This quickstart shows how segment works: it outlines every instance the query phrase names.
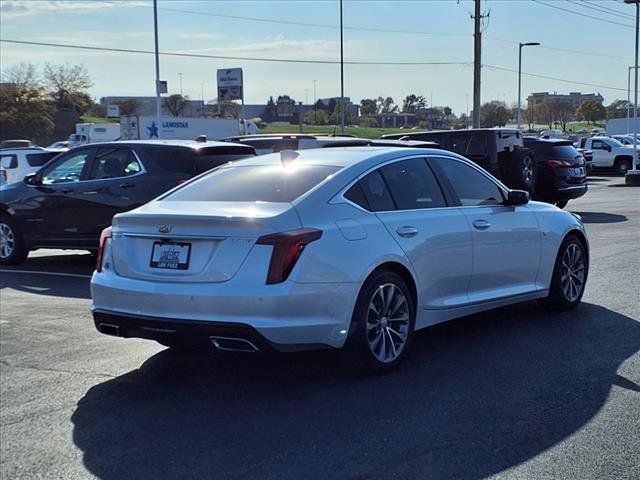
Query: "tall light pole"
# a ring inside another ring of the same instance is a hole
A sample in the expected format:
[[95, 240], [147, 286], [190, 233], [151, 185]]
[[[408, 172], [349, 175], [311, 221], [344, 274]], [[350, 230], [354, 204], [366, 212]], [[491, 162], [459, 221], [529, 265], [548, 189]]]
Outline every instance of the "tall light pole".
[[156, 116], [157, 132], [157, 136], [159, 139], [161, 128], [160, 129], [161, 124], [160, 122], [161, 116], [161, 99], [160, 95], [161, 91], [160, 75], [159, 70], [159, 53], [158, 32], [157, 9], [157, 0], [153, 0], [154, 24], [155, 52], [155, 62], [156, 84]]
[[314, 79], [313, 82], [313, 89], [314, 103], [313, 107], [314, 117], [314, 123], [317, 122], [316, 107], [317, 99], [316, 94], [316, 90], [317, 80]]
[[623, 0], [628, 4], [635, 4], [636, 10], [635, 41], [635, 63], [634, 108], [633, 145], [634, 149], [632, 163], [632, 170], [628, 171], [625, 177], [625, 183], [628, 185], [640, 185], [640, 172], [637, 168], [638, 146], [638, 108], [638, 61], [640, 42], [640, 0]]
[[521, 116], [521, 81], [522, 59], [522, 48], [526, 46], [538, 46], [541, 44], [537, 42], [529, 42], [527, 43], [519, 43], [518, 69], [518, 91], [517, 114], [517, 129], [520, 130]]
[[343, 43], [343, 4], [342, 0], [340, 0], [340, 61], [341, 83], [341, 103], [340, 101], [341, 109], [341, 134], [345, 134], [345, 114], [344, 91], [344, 66]]
[[183, 96], [183, 87], [182, 83], [183, 75], [182, 73], [178, 73], [179, 78], [180, 90], [180, 95]]

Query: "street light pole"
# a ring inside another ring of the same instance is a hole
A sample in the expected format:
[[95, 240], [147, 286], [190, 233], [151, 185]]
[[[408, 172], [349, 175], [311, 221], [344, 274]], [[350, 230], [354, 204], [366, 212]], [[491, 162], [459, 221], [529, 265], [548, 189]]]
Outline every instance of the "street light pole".
[[640, 171], [637, 170], [638, 148], [638, 65], [638, 61], [640, 42], [640, 0], [623, 0], [628, 4], [635, 4], [636, 10], [635, 41], [635, 60], [634, 109], [633, 144], [634, 149], [632, 163], [632, 170], [628, 171], [625, 177], [625, 183], [628, 185], [640, 185]]
[[180, 95], [183, 96], [183, 87], [182, 83], [183, 75], [182, 73], [178, 73], [179, 77], [180, 89]]
[[344, 66], [343, 43], [343, 4], [342, 0], [340, 0], [340, 61], [341, 83], [341, 134], [345, 134], [345, 114], [344, 91]]
[[155, 52], [155, 62], [156, 84], [156, 121], [158, 134], [157, 136], [159, 139], [161, 130], [160, 126], [161, 112], [160, 83], [159, 62], [159, 53], [158, 32], [157, 9], [157, 0], [153, 0], [154, 24]]
[[518, 91], [517, 114], [517, 129], [520, 130], [521, 118], [521, 82], [522, 60], [522, 48], [526, 46], [538, 46], [541, 44], [537, 42], [529, 42], [527, 43], [519, 43], [518, 69]]

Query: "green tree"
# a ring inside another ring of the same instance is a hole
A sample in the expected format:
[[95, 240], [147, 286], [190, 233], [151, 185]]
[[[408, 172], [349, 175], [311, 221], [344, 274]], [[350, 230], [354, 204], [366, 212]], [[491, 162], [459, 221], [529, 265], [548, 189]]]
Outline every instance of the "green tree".
[[11, 88], [4, 88], [0, 92], [0, 138], [4, 139], [17, 138], [25, 138], [34, 140], [38, 138], [45, 138], [53, 132], [54, 124], [52, 120], [53, 108], [43, 96], [40, 89], [22, 85], [16, 85]]
[[536, 122], [534, 123], [547, 124], [549, 129], [551, 129], [553, 125], [553, 121], [549, 107], [546, 103], [541, 103], [533, 106], [534, 117]]
[[227, 100], [222, 102], [218, 104], [218, 115], [222, 118], [226, 118], [239, 119], [242, 112], [242, 106], [235, 102]]
[[378, 112], [378, 107], [376, 99], [362, 99], [360, 103], [360, 114], [365, 117], [375, 116]]
[[395, 113], [398, 109], [397, 104], [396, 106], [392, 97], [388, 97], [384, 98], [380, 95], [377, 100], [378, 106], [378, 113], [383, 114]]
[[407, 95], [403, 101], [402, 112], [405, 113], [416, 113], [417, 110], [426, 106], [426, 99], [422, 96], [418, 96], [414, 94], [409, 94], [411, 95]]
[[[342, 105], [340, 105], [340, 102], [337, 102], [335, 107], [333, 111], [329, 117], [329, 123], [335, 125], [341, 125], [341, 119]], [[353, 119], [349, 108], [347, 107], [345, 110], [345, 125], [351, 124], [353, 123]]]
[[600, 103], [595, 101], [590, 100], [582, 103], [577, 109], [576, 114], [579, 118], [595, 124], [596, 120], [601, 120], [606, 118], [606, 110], [604, 106]]
[[632, 109], [632, 103], [626, 100], [622, 100], [618, 99], [612, 102], [611, 104], [606, 107], [607, 115], [608, 119], [616, 118], [620, 118], [626, 116], [627, 109], [630, 105]]
[[304, 118], [304, 123], [308, 125], [327, 125], [327, 115], [324, 109], [315, 109], [307, 112]]
[[189, 102], [189, 97], [178, 94], [174, 94], [164, 98], [163, 105], [170, 113], [173, 117], [180, 117], [183, 113]]
[[485, 127], [504, 126], [510, 119], [512, 115], [511, 111], [506, 106], [504, 102], [492, 101], [481, 105], [481, 126]]
[[125, 116], [137, 115], [140, 108], [140, 104], [138, 100], [132, 98], [132, 99], [125, 100], [118, 103], [120, 115]]

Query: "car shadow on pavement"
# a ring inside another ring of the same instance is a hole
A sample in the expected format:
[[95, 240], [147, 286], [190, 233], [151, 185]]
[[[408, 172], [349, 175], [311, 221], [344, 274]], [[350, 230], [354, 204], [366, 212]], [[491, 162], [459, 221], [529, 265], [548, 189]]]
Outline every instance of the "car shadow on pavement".
[[570, 436], [586, 424], [603, 405], [613, 384], [638, 392], [640, 387], [631, 379], [616, 375], [621, 364], [640, 349], [640, 322], [593, 304], [583, 304], [570, 313], [546, 313], [531, 302], [442, 324], [419, 332], [409, 355], [397, 371], [381, 376], [364, 377], [348, 373], [342, 357], [329, 351], [282, 355], [205, 355], [183, 356], [165, 350], [148, 359], [140, 368], [91, 388], [78, 403], [72, 418], [74, 443], [83, 451], [85, 466], [100, 479], [213, 478], [217, 479], [388, 478], [483, 478], [524, 462]]
[[628, 221], [628, 219], [625, 215], [615, 214], [603, 212], [572, 212], [581, 216], [583, 222], [588, 224], [589, 223], [596, 223], [600, 224], [617, 223]]
[[4, 271], [0, 273], [0, 290], [7, 288], [28, 293], [47, 296], [88, 299], [90, 298], [90, 282], [89, 278], [80, 277], [62, 276], [64, 277], [28, 273]]

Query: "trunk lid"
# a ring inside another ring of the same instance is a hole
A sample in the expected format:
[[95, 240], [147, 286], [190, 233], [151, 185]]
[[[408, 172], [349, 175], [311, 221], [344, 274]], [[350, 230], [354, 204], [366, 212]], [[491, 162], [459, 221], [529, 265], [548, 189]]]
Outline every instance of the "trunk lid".
[[259, 237], [267, 234], [301, 228], [300, 220], [293, 206], [287, 203], [188, 201], [171, 201], [163, 200], [149, 203], [134, 211], [114, 216], [111, 247], [115, 271], [119, 275], [129, 278], [173, 282], [223, 282], [231, 279], [238, 271]]

